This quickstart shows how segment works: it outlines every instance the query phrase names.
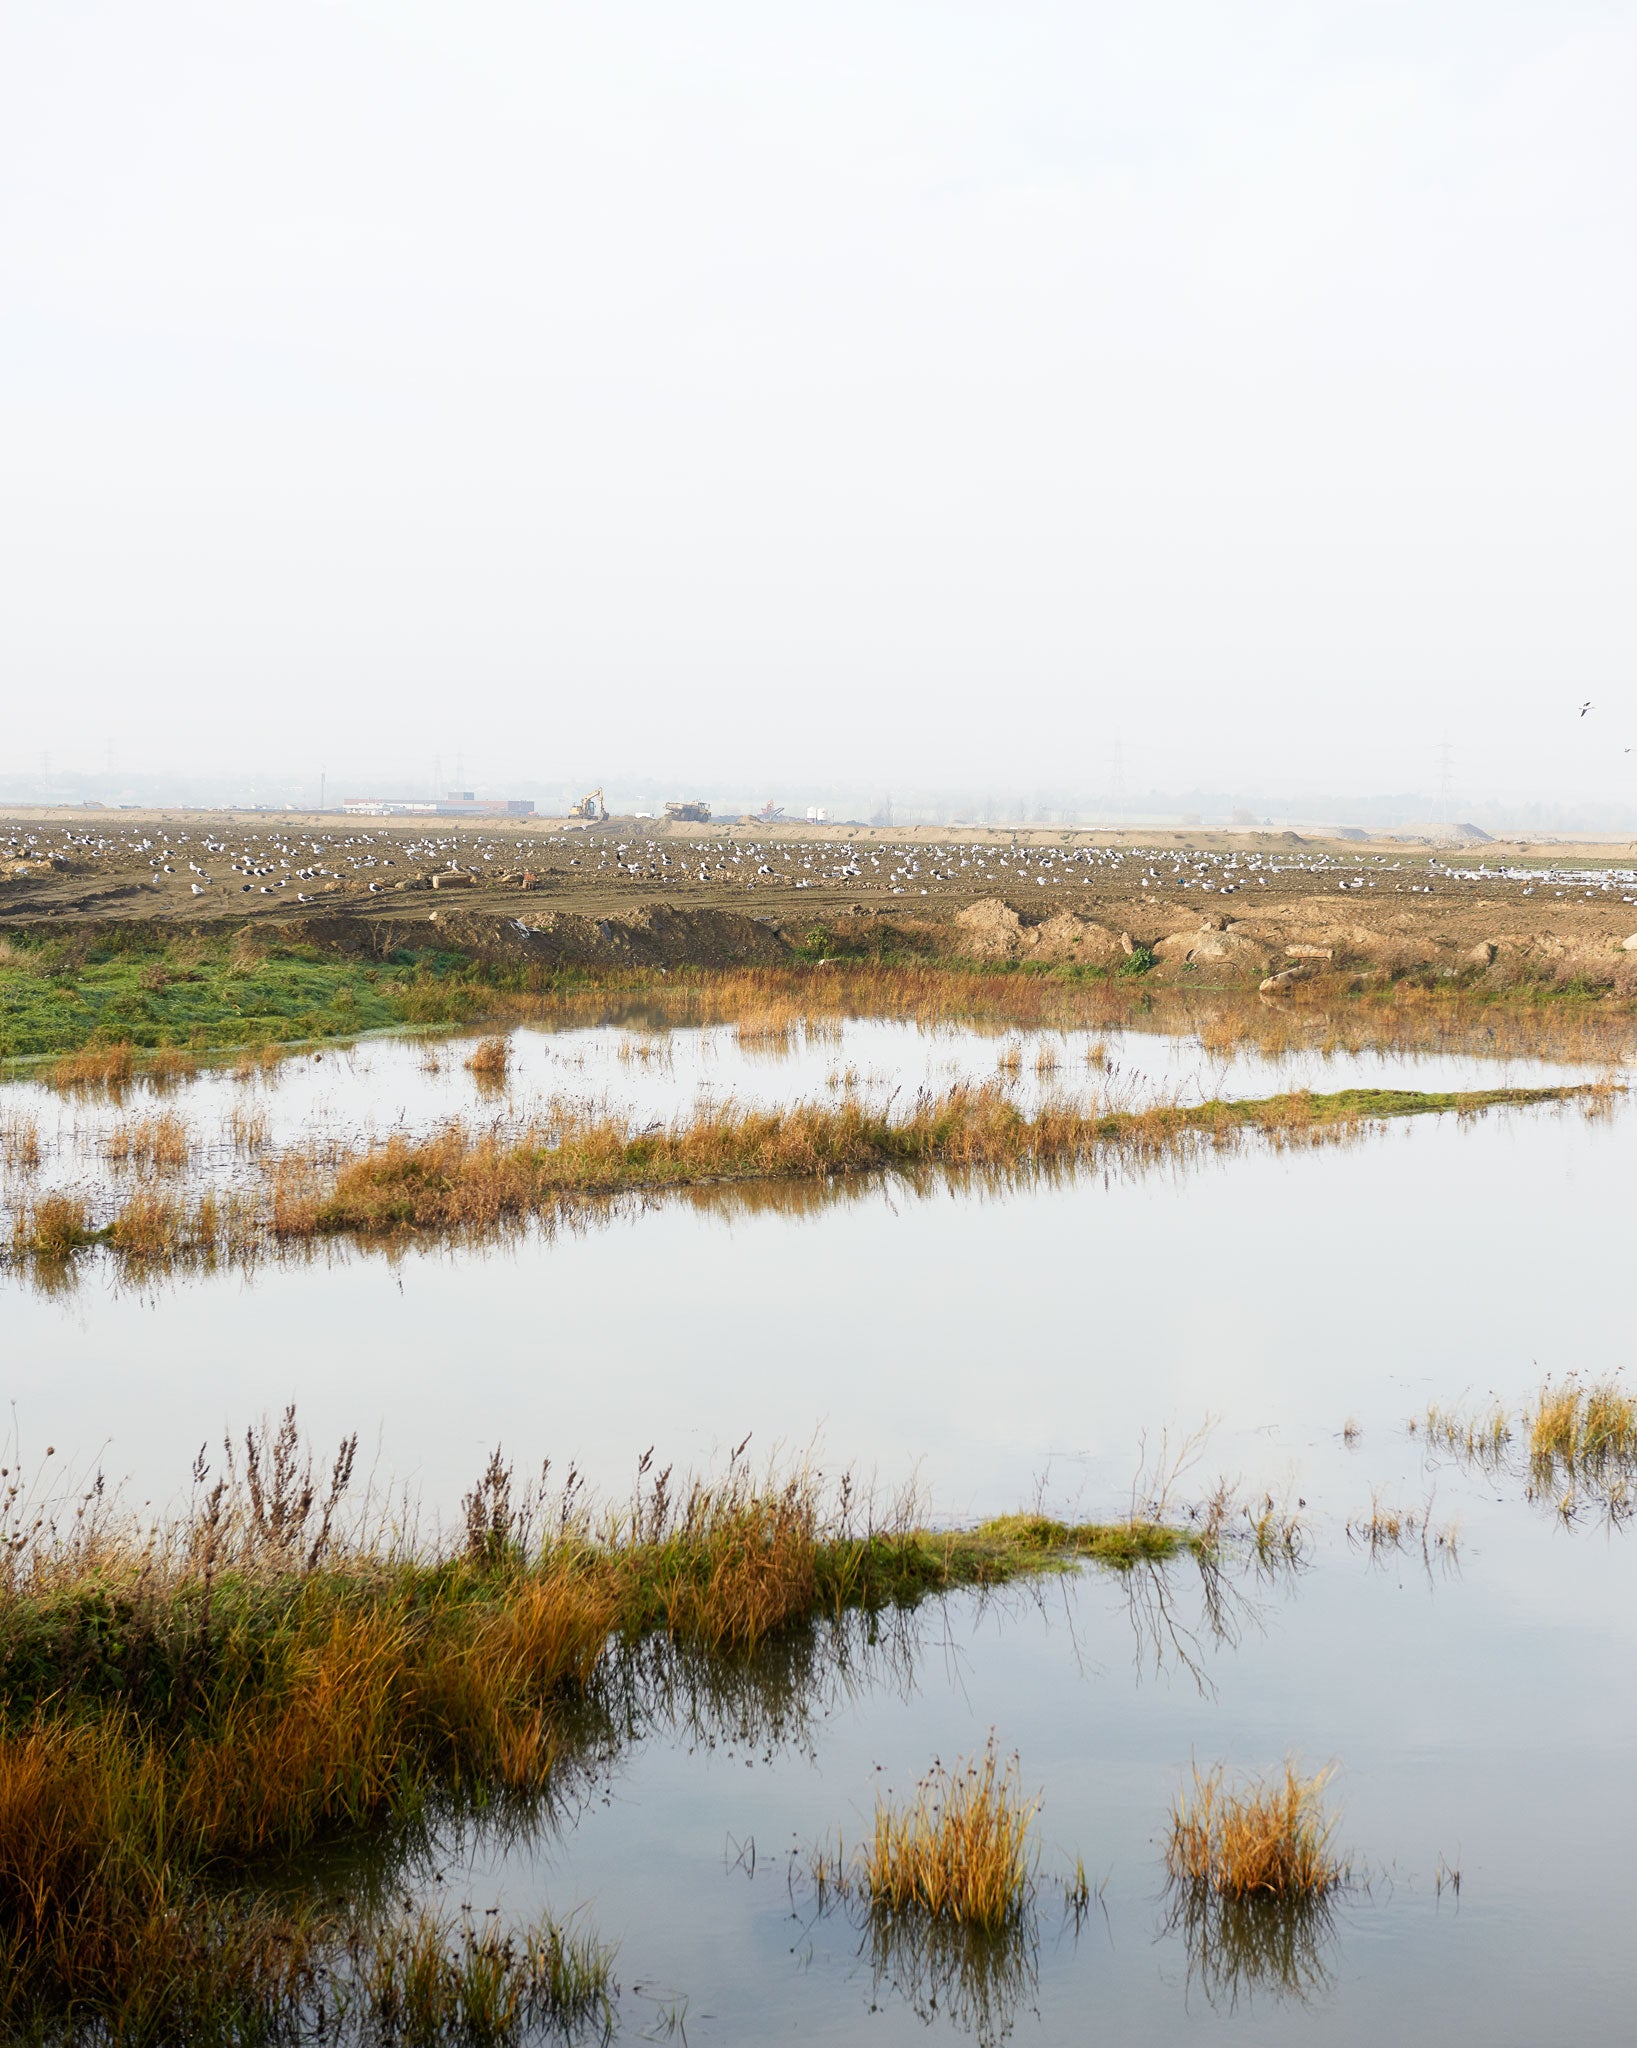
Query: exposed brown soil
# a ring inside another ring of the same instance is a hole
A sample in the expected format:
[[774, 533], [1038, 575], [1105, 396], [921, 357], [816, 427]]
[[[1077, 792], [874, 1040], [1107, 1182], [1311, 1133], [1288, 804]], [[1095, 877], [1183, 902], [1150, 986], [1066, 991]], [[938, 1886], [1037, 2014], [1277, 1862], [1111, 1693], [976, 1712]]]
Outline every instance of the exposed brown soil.
[[1142, 948], [1160, 980], [1277, 986], [1362, 968], [1392, 974], [1449, 967], [1496, 989], [1523, 980], [1637, 992], [1637, 894], [1630, 849], [1610, 845], [1432, 848], [1388, 840], [1324, 844], [1273, 832], [1041, 832], [660, 827], [621, 819], [594, 831], [544, 823], [483, 827], [328, 817], [51, 811], [0, 819], [0, 927], [128, 921], [215, 928], [269, 919], [333, 949], [374, 954], [430, 940], [479, 955], [610, 966], [771, 964], [795, 948], [1115, 966]]

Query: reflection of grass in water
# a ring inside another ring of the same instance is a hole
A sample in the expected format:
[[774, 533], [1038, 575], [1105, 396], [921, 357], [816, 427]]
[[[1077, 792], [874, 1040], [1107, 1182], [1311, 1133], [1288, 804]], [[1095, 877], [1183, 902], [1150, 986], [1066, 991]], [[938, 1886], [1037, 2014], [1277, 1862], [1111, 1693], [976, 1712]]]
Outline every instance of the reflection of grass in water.
[[1198, 1984], [1212, 2007], [1232, 2010], [1258, 1993], [1308, 2004], [1331, 1989], [1337, 1930], [1334, 1895], [1325, 1894], [1276, 1899], [1265, 1896], [1234, 1899], [1174, 1878], [1170, 1886], [1166, 1931], [1182, 1940], [1187, 1951], [1189, 1982]]
[[12, 1112], [0, 1117], [0, 1165], [17, 1172], [32, 1172], [40, 1166], [42, 1155], [38, 1121], [34, 1116], [18, 1112]]
[[1011, 2035], [1018, 2014], [1035, 1996], [1038, 1983], [1038, 1934], [1033, 1913], [1027, 1911], [996, 1932], [921, 1915], [910, 1918], [877, 1912], [867, 1915], [865, 1930], [875, 1999], [886, 1989], [904, 2000], [925, 2024], [941, 2017], [986, 2047]]
[[345, 1944], [345, 1962], [331, 1996], [345, 2014], [350, 2006], [371, 2032], [390, 2040], [432, 2043], [456, 2038], [475, 2043], [507, 2043], [541, 2031], [611, 2034], [615, 2015], [612, 1954], [590, 1937], [547, 1919], [532, 1927], [508, 1930], [470, 1916], [422, 1909], [354, 1932]]
[[186, 1124], [172, 1111], [157, 1115], [125, 1120], [114, 1126], [104, 1137], [102, 1147], [105, 1157], [117, 1166], [175, 1172], [186, 1166], [192, 1155], [193, 1146]]

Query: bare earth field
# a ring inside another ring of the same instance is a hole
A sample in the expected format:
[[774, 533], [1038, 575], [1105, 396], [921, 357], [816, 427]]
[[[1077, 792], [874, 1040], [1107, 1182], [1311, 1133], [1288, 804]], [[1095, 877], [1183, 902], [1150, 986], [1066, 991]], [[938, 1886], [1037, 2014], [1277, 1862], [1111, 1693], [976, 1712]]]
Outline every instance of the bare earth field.
[[445, 819], [406, 821], [291, 814], [50, 810], [0, 816], [0, 928], [146, 923], [218, 931], [271, 920], [326, 948], [377, 953], [434, 944], [460, 951], [574, 964], [724, 965], [868, 950], [979, 961], [1138, 967], [1161, 978], [1245, 984], [1371, 969], [1391, 976], [1434, 968], [1498, 989], [1523, 981], [1637, 994], [1637, 851], [1628, 845], [1510, 842], [1438, 847], [1397, 840], [1322, 842], [1280, 832], [1083, 831], [662, 825], [623, 818], [592, 828], [545, 820], [477, 826]]

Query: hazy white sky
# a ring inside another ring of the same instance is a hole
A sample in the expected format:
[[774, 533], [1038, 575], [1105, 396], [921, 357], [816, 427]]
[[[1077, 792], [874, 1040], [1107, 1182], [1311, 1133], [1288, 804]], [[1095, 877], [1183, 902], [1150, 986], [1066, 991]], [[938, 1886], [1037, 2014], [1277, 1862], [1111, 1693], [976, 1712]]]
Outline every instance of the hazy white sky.
[[1636, 798], [1637, 536], [1637, 7], [1564, 0], [1122, 0], [640, 4], [411, 0], [10, 0], [0, 25], [0, 765], [103, 767], [333, 764], [397, 779], [463, 752], [468, 778], [745, 775], [793, 791], [803, 776], [1099, 788], [1119, 729], [1128, 781], [1365, 790], [1435, 785], [1432, 749], [1448, 730], [1462, 790]]

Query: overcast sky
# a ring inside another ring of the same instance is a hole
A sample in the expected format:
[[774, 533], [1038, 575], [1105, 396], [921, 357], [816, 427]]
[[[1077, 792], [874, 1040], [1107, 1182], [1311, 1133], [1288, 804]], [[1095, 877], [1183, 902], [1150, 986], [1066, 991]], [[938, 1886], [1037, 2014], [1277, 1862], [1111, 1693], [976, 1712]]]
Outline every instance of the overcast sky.
[[795, 796], [803, 777], [1100, 788], [1119, 734], [1128, 783], [1432, 790], [1446, 733], [1462, 790], [1636, 799], [1637, 547], [1637, 7], [1562, 0], [1125, 0], [630, 4], [9, 0], [0, 25], [0, 767], [333, 766], [399, 781], [462, 755], [467, 777], [747, 776]]

